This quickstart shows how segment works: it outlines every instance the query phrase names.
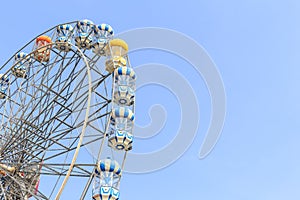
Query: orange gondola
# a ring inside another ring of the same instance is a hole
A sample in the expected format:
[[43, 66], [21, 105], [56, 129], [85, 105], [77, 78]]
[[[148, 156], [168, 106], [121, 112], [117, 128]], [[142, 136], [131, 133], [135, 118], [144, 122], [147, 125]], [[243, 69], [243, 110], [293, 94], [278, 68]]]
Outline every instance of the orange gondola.
[[50, 50], [52, 47], [53, 46], [48, 44], [52, 44], [52, 42], [51, 38], [45, 35], [43, 35], [36, 38], [35, 50], [36, 50], [34, 54], [34, 58], [40, 62], [48, 62], [50, 58]]

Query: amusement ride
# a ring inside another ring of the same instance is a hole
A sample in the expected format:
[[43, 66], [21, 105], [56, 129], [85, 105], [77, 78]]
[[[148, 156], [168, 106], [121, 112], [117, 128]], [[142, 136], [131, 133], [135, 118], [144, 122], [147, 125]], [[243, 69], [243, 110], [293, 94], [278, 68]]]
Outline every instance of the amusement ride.
[[[0, 200], [54, 199], [66, 199], [60, 196], [71, 191], [65, 191], [71, 179], [80, 180], [80, 185], [73, 184], [75, 190], [81, 192], [77, 199], [110, 200], [118, 200], [120, 195], [119, 188], [127, 153], [132, 150], [135, 100], [135, 87], [136, 75], [130, 64], [128, 56], [128, 45], [124, 40], [114, 37], [114, 29], [106, 23], [97, 25], [88, 19], [68, 23], [60, 24], [37, 36], [13, 55], [0, 69]], [[88, 149], [93, 149], [93, 159], [85, 159]]]

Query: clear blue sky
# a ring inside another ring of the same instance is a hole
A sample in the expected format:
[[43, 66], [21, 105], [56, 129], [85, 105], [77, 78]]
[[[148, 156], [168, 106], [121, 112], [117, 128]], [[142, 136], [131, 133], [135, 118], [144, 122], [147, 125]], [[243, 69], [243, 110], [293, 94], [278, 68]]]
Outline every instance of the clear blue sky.
[[[203, 46], [217, 65], [224, 82], [227, 98], [227, 114], [224, 128], [221, 138], [209, 156], [202, 160], [198, 160], [198, 152], [208, 126], [210, 117], [210, 101], [208, 92], [202, 79], [191, 75], [189, 81], [197, 92], [201, 117], [198, 134], [191, 148], [174, 164], [162, 170], [146, 174], [125, 174], [121, 184], [121, 200], [186, 199], [225, 200], [285, 200], [300, 200], [300, 172], [299, 163], [300, 147], [299, 124], [300, 98], [299, 92], [300, 82], [300, 24], [300, 2], [295, 0], [276, 1], [266, 0], [249, 0], [205, 1], [201, 0], [187, 1], [156, 0], [148, 1], [106, 1], [86, 0], [61, 1], [53, 0], [48, 2], [30, 1], [2, 1], [1, 6], [0, 63], [3, 63], [28, 41], [43, 31], [59, 23], [88, 18], [97, 23], [105, 22], [111, 24], [117, 33], [135, 28], [154, 26], [172, 29], [187, 34]], [[137, 151], [155, 150], [155, 145], [160, 147], [173, 137], [172, 132], [178, 118], [177, 104], [172, 95], [160, 96], [156, 99], [146, 100], [148, 95], [161, 90], [157, 85], [139, 91], [141, 102], [137, 102], [137, 124], [148, 124], [147, 109], [154, 103], [167, 103], [166, 108], [171, 117], [160, 134], [164, 136], [160, 141], [160, 136], [146, 140], [136, 140]], [[165, 59], [169, 56], [158, 52], [144, 52], [138, 59], [133, 54], [131, 62], [133, 66], [151, 62], [159, 62], [168, 64], [188, 78], [192, 71], [185, 64]]]

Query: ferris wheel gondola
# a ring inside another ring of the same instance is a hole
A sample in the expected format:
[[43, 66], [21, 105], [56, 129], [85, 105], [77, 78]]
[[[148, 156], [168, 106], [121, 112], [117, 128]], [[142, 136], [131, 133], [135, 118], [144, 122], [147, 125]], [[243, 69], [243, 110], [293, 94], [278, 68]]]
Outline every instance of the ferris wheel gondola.
[[92, 45], [93, 51], [95, 54], [104, 55], [106, 54], [105, 49], [106, 46], [108, 42], [114, 35], [114, 31], [112, 27], [110, 25], [106, 24], [102, 24], [94, 26], [94, 41]]
[[71, 36], [72, 38], [73, 29], [72, 25], [68, 24], [65, 24], [57, 26], [56, 33], [57, 34], [56, 39], [56, 48], [60, 49], [59, 50], [67, 52], [71, 50]]
[[26, 78], [27, 76], [27, 70], [30, 65], [31, 61], [31, 60], [30, 56], [26, 53], [22, 52], [20, 52], [15, 55], [15, 61], [16, 65], [12, 68], [12, 74], [17, 77], [20, 78]]
[[93, 41], [92, 35], [94, 24], [92, 21], [86, 19], [84, 20], [78, 21], [76, 25], [77, 30], [75, 38], [76, 45], [80, 48], [85, 49], [90, 49]]

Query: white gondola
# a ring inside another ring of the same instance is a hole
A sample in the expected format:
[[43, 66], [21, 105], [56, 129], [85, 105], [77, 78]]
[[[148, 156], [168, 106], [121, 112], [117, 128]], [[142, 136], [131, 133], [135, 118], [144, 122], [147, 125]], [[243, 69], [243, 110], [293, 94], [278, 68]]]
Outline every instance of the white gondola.
[[70, 24], [65, 24], [57, 27], [57, 38], [55, 42], [56, 44], [56, 48], [62, 51], [69, 52], [71, 48], [71, 40], [73, 28]]
[[0, 99], [4, 99], [6, 96], [6, 92], [8, 88], [9, 83], [9, 79], [6, 75], [2, 74], [0, 74]]
[[93, 189], [93, 197], [92, 195], [93, 200], [118, 200], [120, 195], [120, 193], [118, 187], [121, 175], [121, 168], [119, 164], [115, 161], [108, 158], [109, 159], [101, 160], [97, 166], [97, 170], [95, 170], [95, 175]]
[[136, 79], [136, 75], [133, 69], [128, 67], [118, 67], [114, 72], [115, 79], [115, 83], [118, 85], [125, 85], [131, 87], [134, 91], [135, 87]]
[[116, 150], [123, 150], [128, 151], [132, 149], [133, 137], [132, 132], [134, 124], [134, 114], [129, 108], [125, 107], [118, 107], [112, 109], [111, 120], [111, 132], [108, 139], [109, 143], [107, 144], [111, 147]]
[[133, 137], [134, 136], [130, 133], [126, 131], [120, 131], [116, 130], [113, 135], [109, 137], [109, 146], [117, 150], [123, 150], [128, 151], [132, 149]]
[[129, 131], [130, 132], [132, 131], [134, 124], [134, 114], [129, 108], [123, 107], [120, 107], [112, 109], [111, 120], [111, 125], [113, 130]]
[[77, 47], [84, 49], [90, 49], [92, 44], [93, 38], [92, 40], [92, 35], [93, 27], [94, 25], [92, 21], [88, 20], [82, 20], [78, 22], [76, 26], [77, 28], [76, 36], [75, 39], [75, 43]]
[[102, 56], [103, 55], [107, 54], [106, 51], [105, 47], [110, 39], [112, 39], [112, 38], [114, 34], [113, 28], [110, 25], [106, 24], [99, 24], [101, 25], [94, 26], [94, 41], [92, 45], [92, 48], [94, 53]]
[[19, 78], [26, 78], [27, 76], [28, 69], [30, 65], [31, 61], [31, 60], [30, 56], [26, 53], [22, 52], [20, 52], [15, 55], [15, 65], [11, 70], [13, 75]]
[[114, 98], [113, 97], [114, 103], [115, 103], [121, 106], [129, 106], [133, 104], [134, 102], [135, 93], [133, 89], [131, 87], [122, 85], [121, 86], [117, 86], [115, 87]]

